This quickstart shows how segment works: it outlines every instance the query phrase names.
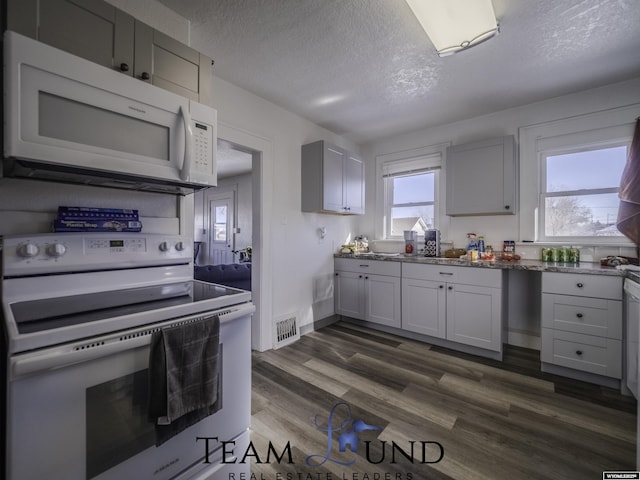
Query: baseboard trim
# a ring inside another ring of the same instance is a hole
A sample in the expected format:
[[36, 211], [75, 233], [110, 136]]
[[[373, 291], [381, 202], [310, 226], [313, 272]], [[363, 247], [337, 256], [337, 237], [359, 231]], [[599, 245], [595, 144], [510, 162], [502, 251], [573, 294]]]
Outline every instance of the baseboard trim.
[[300, 327], [300, 334], [305, 335], [312, 332], [337, 322], [340, 320], [340, 316], [335, 314], [328, 317], [323, 318], [313, 322], [312, 324], [308, 324]]

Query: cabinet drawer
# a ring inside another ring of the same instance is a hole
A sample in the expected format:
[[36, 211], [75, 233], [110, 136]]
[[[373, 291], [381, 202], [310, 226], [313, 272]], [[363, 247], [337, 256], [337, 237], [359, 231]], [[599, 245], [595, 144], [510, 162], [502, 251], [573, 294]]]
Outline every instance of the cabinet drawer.
[[617, 277], [589, 274], [549, 273], [546, 272], [542, 274], [542, 292], [552, 293], [566, 295], [571, 295], [618, 300], [622, 300], [623, 277]]
[[404, 263], [402, 273], [404, 278], [410, 278], [420, 280], [426, 280], [440, 282], [463, 284], [500, 288], [502, 287], [502, 271], [498, 269], [466, 267], [462, 266], [434, 265], [429, 265], [410, 263]]
[[542, 327], [622, 340], [622, 301], [614, 300], [542, 293]]
[[621, 379], [621, 341], [599, 337], [543, 328], [542, 335], [541, 361], [548, 363], [618, 379]]
[[400, 276], [401, 270], [401, 263], [392, 261], [381, 261], [361, 259], [335, 258], [334, 263], [335, 271], [347, 271], [361, 273], [367, 273], [375, 275]]

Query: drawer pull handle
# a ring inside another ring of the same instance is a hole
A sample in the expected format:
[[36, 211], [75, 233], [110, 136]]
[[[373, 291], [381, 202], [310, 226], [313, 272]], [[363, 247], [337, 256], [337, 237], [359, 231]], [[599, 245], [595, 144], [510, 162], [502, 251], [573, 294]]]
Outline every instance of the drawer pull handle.
[[580, 356], [584, 353], [580, 350], [577, 350], [576, 353], [579, 357]]
[[451, 276], [454, 274], [451, 272], [439, 272], [440, 275], [446, 275]]
[[584, 286], [584, 284], [580, 282], [581, 283], [577, 283], [577, 287], [579, 288], [583, 288]]
[[359, 266], [364, 268], [368, 268], [370, 266], [366, 264], [360, 264]]
[[583, 318], [583, 314], [581, 313], [577, 313], [576, 317], [577, 316], [579, 318]]

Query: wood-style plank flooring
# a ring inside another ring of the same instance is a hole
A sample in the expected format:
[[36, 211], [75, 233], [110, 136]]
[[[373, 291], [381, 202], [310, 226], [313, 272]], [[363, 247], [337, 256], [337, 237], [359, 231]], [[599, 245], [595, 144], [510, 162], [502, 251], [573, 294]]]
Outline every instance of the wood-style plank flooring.
[[[617, 391], [541, 373], [537, 351], [508, 346], [503, 363], [484, 359], [341, 322], [303, 336], [299, 341], [278, 350], [253, 354], [252, 405], [252, 478], [260, 480], [489, 480], [540, 479], [548, 480], [601, 479], [603, 471], [635, 470], [636, 404], [633, 398], [620, 395]], [[353, 427], [356, 419], [381, 430], [363, 430], [350, 437], [357, 447], [339, 452], [338, 436]], [[347, 404], [334, 407], [330, 447], [326, 430], [331, 409], [340, 402]]]

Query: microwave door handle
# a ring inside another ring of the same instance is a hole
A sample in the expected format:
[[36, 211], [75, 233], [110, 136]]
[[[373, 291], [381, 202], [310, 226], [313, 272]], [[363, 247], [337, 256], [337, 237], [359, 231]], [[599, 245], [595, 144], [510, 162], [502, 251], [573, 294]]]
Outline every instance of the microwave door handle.
[[184, 157], [182, 167], [180, 171], [180, 177], [184, 182], [189, 178], [192, 161], [192, 155], [193, 133], [191, 126], [191, 117], [188, 110], [181, 105], [180, 108], [180, 116], [182, 116], [185, 133], [185, 140]]

